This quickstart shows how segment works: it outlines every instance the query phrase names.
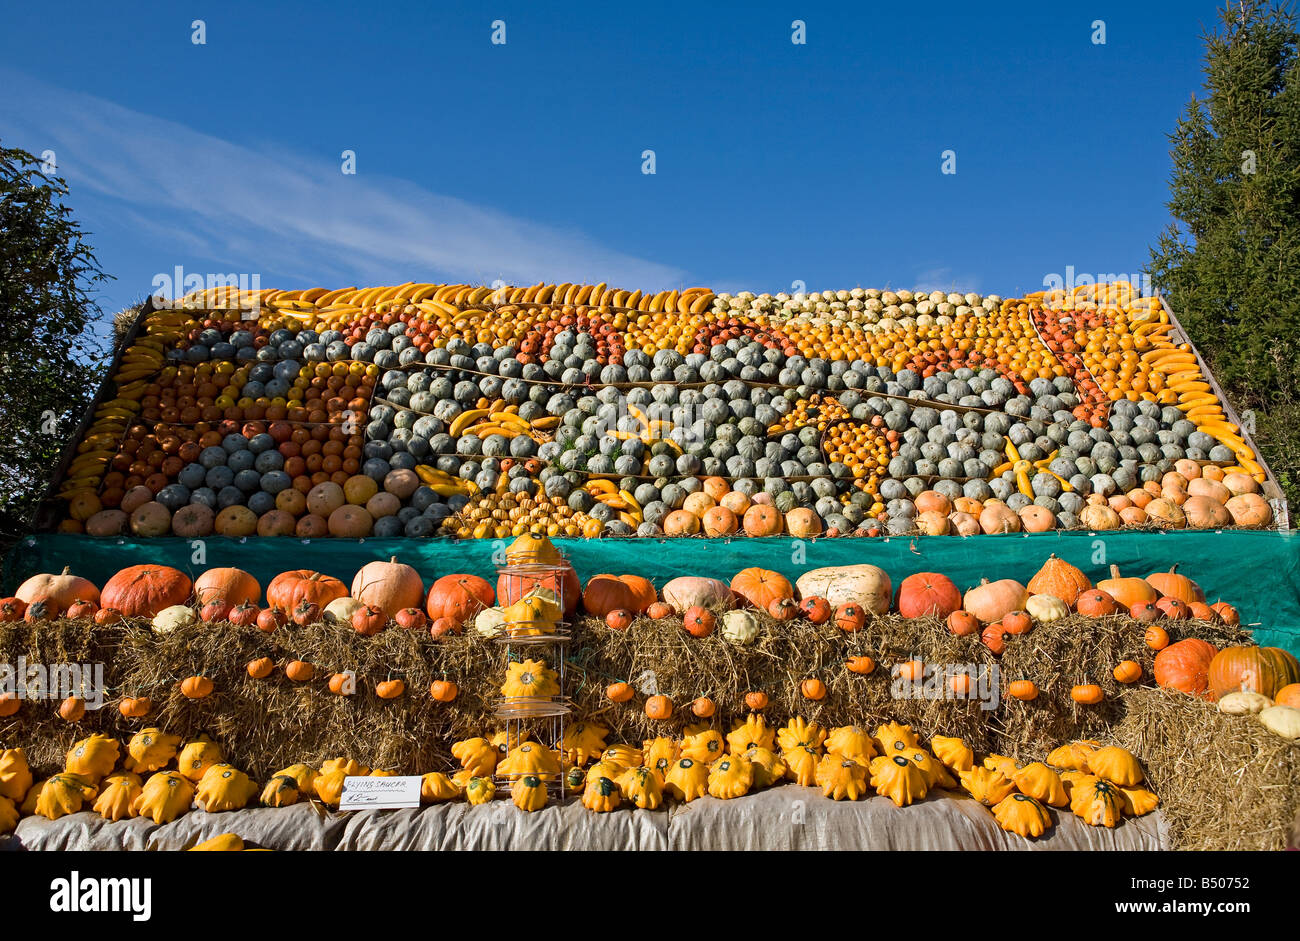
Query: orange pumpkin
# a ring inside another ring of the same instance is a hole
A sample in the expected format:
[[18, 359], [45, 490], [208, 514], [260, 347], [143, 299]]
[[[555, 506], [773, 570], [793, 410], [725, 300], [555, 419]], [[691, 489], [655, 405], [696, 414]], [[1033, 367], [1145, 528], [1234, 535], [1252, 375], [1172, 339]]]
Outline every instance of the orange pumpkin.
[[1176, 572], [1178, 566], [1174, 565], [1168, 572], [1157, 572], [1147, 576], [1146, 581], [1163, 597], [1171, 597], [1189, 604], [1194, 601], [1205, 601], [1204, 594], [1200, 587], [1191, 579]]
[[58, 711], [60, 717], [69, 722], [76, 722], [84, 718], [86, 711], [86, 703], [84, 698], [78, 697], [69, 697], [61, 702]]
[[1009, 695], [1013, 698], [1022, 701], [1031, 701], [1037, 698], [1039, 691], [1037, 686], [1034, 682], [1027, 680], [1018, 680], [1012, 682], [1008, 688]]
[[458, 625], [462, 625], [481, 610], [494, 605], [495, 597], [491, 584], [478, 576], [467, 574], [450, 574], [437, 579], [430, 588], [426, 603], [426, 613], [431, 621], [436, 621], [440, 618], [447, 618]]
[[196, 675], [185, 678], [180, 685], [181, 694], [190, 699], [202, 699], [210, 695], [214, 689], [214, 682], [206, 676]]
[[1120, 605], [1126, 609], [1130, 609], [1135, 605], [1156, 601], [1159, 596], [1154, 587], [1144, 579], [1133, 577], [1121, 577], [1118, 565], [1110, 565], [1111, 577], [1098, 583], [1096, 587], [1106, 592]]
[[833, 613], [833, 609], [825, 598], [817, 596], [809, 596], [802, 599], [799, 604], [800, 610], [808, 621], [813, 624], [821, 624], [829, 621]]
[[799, 605], [791, 598], [779, 598], [771, 603], [767, 608], [767, 612], [770, 616], [779, 621], [788, 621], [796, 619], [800, 613]]
[[1279, 648], [1248, 645], [1235, 645], [1224, 648], [1216, 654], [1210, 663], [1207, 676], [1209, 696], [1215, 700], [1231, 692], [1246, 691], [1259, 693], [1273, 699], [1279, 690], [1300, 681], [1300, 667], [1294, 656]]
[[284, 572], [276, 576], [267, 587], [266, 596], [268, 607], [292, 612], [303, 600], [312, 602], [323, 610], [331, 601], [348, 596], [348, 588], [339, 579], [310, 570], [303, 569]]
[[1114, 599], [1105, 591], [1098, 589], [1093, 589], [1082, 592], [1077, 598], [1076, 603], [1078, 612], [1082, 615], [1089, 617], [1104, 617], [1116, 613], [1119, 609]]
[[949, 614], [946, 620], [946, 625], [949, 632], [956, 636], [965, 636], [976, 633], [980, 628], [980, 620], [973, 614], [964, 610], [955, 610]]
[[800, 690], [803, 697], [810, 700], [817, 701], [824, 699], [827, 693], [827, 688], [822, 680], [815, 678], [807, 678], [801, 682]]
[[1156, 603], [1157, 608], [1165, 618], [1175, 620], [1182, 620], [1191, 618], [1191, 612], [1189, 604], [1177, 598], [1167, 596], [1159, 599]]
[[1214, 604], [1211, 607], [1220, 617], [1225, 624], [1234, 626], [1240, 624], [1240, 617], [1238, 611], [1229, 603], [1223, 601], [1219, 601]]
[[834, 622], [840, 630], [851, 633], [859, 631], [864, 627], [866, 616], [865, 610], [860, 605], [853, 603], [841, 604], [835, 611]]
[[715, 714], [716, 706], [714, 702], [707, 697], [698, 697], [692, 703], [692, 712], [696, 717], [705, 719], [710, 718]]
[[582, 596], [581, 586], [575, 570], [566, 562], [553, 563], [528, 563], [531, 564], [544, 564], [545, 567], [530, 571], [505, 572], [499, 575], [496, 590], [498, 604], [503, 607], [513, 604], [538, 587], [549, 589], [562, 599], [566, 617], [573, 615], [577, 609]]
[[714, 538], [733, 535], [738, 531], [740, 523], [735, 513], [728, 507], [721, 505], [710, 507], [703, 515], [702, 524], [705, 535]]
[[376, 694], [380, 699], [391, 700], [399, 697], [405, 692], [405, 684], [403, 679], [388, 679], [380, 682], [376, 686]]
[[247, 664], [246, 671], [251, 678], [258, 679], [263, 679], [269, 677], [274, 669], [274, 662], [268, 657], [263, 657], [252, 660]]
[[1026, 587], [1031, 594], [1047, 594], [1056, 597], [1072, 608], [1075, 606], [1080, 594], [1092, 588], [1091, 582], [1079, 568], [1052, 554], [1036, 574], [1031, 579]]
[[0, 623], [15, 622], [22, 620], [25, 614], [27, 605], [16, 597], [0, 598]]
[[126, 617], [152, 617], [165, 608], [186, 602], [191, 595], [192, 583], [187, 575], [171, 567], [145, 564], [128, 567], [118, 572], [105, 584], [100, 599], [101, 607], [118, 610]]
[[1129, 616], [1134, 619], [1142, 622], [1149, 623], [1159, 620], [1163, 617], [1163, 613], [1154, 601], [1135, 603], [1129, 610]]
[[1206, 641], [1196, 638], [1188, 638], [1169, 645], [1157, 653], [1154, 662], [1154, 678], [1161, 688], [1171, 689], [1206, 698], [1209, 681], [1209, 668], [1218, 650]]
[[395, 623], [400, 627], [407, 630], [423, 630], [428, 622], [427, 616], [421, 608], [413, 606], [399, 610], [394, 617]]
[[1125, 684], [1130, 684], [1138, 682], [1143, 677], [1143, 671], [1141, 666], [1136, 660], [1125, 660], [1117, 664], [1113, 671], [1113, 675], [1116, 681]]
[[638, 608], [638, 598], [630, 586], [625, 583], [617, 576], [610, 574], [598, 574], [591, 578], [583, 590], [582, 599], [585, 610], [593, 616], [604, 617], [612, 611], [620, 609], [629, 610]]
[[1211, 606], [1201, 602], [1192, 602], [1189, 606], [1190, 616], [1194, 619], [1217, 624], [1222, 623], [1222, 618]]
[[666, 535], [674, 537], [689, 536], [697, 534], [700, 530], [701, 524], [699, 517], [685, 509], [676, 509], [666, 515], [662, 522], [662, 527]]
[[850, 656], [846, 662], [846, 668], [851, 672], [861, 675], [868, 675], [874, 671], [876, 665], [874, 660], [870, 657], [864, 655]]
[[1017, 635], [1028, 633], [1033, 627], [1033, 619], [1026, 611], [1013, 611], [1004, 616], [1000, 623], [1006, 634]]
[[1151, 649], [1158, 651], [1165, 649], [1170, 644], [1170, 638], [1168, 633], [1164, 628], [1157, 626], [1152, 626], [1145, 631], [1144, 638], [1144, 643]]
[[244, 603], [257, 604], [261, 598], [261, 587], [255, 578], [246, 571], [236, 568], [213, 568], [206, 571], [194, 581], [194, 593], [196, 602], [200, 607], [214, 601], [223, 601], [231, 608]]
[[820, 535], [823, 530], [822, 520], [814, 510], [806, 508], [796, 508], [786, 514], [784, 520], [785, 529], [791, 535], [799, 539], [810, 539]]
[[633, 620], [633, 614], [626, 609], [621, 608], [610, 611], [605, 617], [605, 622], [611, 629], [620, 631], [627, 630], [630, 626]]
[[794, 586], [782, 575], [775, 571], [755, 567], [742, 570], [731, 580], [730, 588], [750, 606], [765, 610], [775, 601], [794, 598]]
[[1100, 686], [1093, 684], [1079, 684], [1071, 688], [1071, 699], [1077, 703], [1088, 705], [1100, 703], [1104, 698], [1104, 693]]
[[119, 703], [119, 713], [125, 718], [142, 718], [148, 715], [152, 708], [152, 698], [147, 697], [124, 697]]
[[311, 663], [299, 660], [293, 660], [288, 663], [285, 668], [285, 673], [288, 678], [295, 682], [307, 682], [314, 678], [315, 672], [315, 668]]
[[780, 512], [770, 505], [754, 504], [745, 511], [742, 524], [746, 534], [752, 537], [758, 537], [779, 535], [783, 528], [783, 518]]
[[663, 619], [671, 617], [676, 613], [674, 607], [666, 602], [656, 602], [647, 608], [646, 615], [650, 618], [657, 620]]
[[752, 711], [762, 711], [769, 703], [769, 698], [766, 693], [759, 691], [752, 691], [745, 694], [744, 700], [747, 707]]
[[1274, 701], [1276, 705], [1287, 706], [1295, 708], [1300, 708], [1300, 683], [1291, 683], [1278, 690]]
[[946, 576], [938, 573], [920, 572], [908, 576], [900, 583], [897, 604], [899, 614], [907, 618], [930, 616], [945, 618], [962, 607], [962, 595], [954, 582]]
[[706, 608], [695, 606], [690, 608], [685, 612], [683, 622], [684, 629], [692, 636], [698, 638], [705, 637], [712, 633], [716, 625], [715, 616]]
[[671, 700], [667, 695], [657, 694], [647, 698], [645, 705], [645, 715], [652, 720], [667, 720], [673, 715], [673, 705]]
[[363, 603], [382, 609], [389, 618], [395, 618], [399, 611], [412, 607], [423, 608], [426, 597], [423, 583], [417, 571], [411, 566], [398, 562], [395, 556], [388, 561], [376, 561], [368, 563], [357, 572], [352, 583], [350, 596]]
[[431, 698], [438, 702], [445, 703], [449, 703], [455, 700], [459, 692], [458, 685], [454, 682], [445, 679], [434, 681], [430, 684], [430, 694]]
[[608, 685], [606, 689], [606, 696], [611, 702], [620, 703], [629, 701], [632, 697], [634, 692], [632, 688], [628, 683], [619, 681]]

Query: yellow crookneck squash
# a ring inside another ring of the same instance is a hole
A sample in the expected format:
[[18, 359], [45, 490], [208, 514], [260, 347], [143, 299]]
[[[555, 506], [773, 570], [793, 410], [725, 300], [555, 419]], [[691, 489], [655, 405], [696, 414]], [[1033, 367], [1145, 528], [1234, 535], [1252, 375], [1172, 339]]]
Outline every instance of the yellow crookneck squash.
[[73, 744], [66, 756], [65, 771], [83, 778], [93, 786], [97, 786], [101, 779], [112, 772], [120, 756], [120, 746], [118, 742], [100, 733], [96, 733]]
[[801, 745], [806, 745], [818, 751], [822, 748], [827, 736], [826, 731], [815, 722], [811, 723], [800, 717], [792, 717], [787, 724], [777, 732], [777, 743], [782, 752], [792, 750]]
[[753, 784], [753, 771], [750, 763], [737, 753], [720, 757], [709, 768], [708, 791], [711, 796], [721, 799], [733, 799], [746, 795]]
[[513, 802], [521, 811], [532, 812], [540, 810], [546, 805], [548, 796], [546, 784], [536, 774], [526, 774], [513, 781], [510, 789]]
[[690, 802], [708, 793], [709, 765], [684, 755], [670, 767], [665, 782], [665, 789], [670, 796], [684, 802]]
[[244, 772], [229, 764], [221, 763], [210, 766], [196, 787], [196, 801], [205, 812], [214, 813], [239, 810], [246, 806], [257, 792], [257, 786]]
[[124, 767], [129, 771], [145, 774], [151, 773], [167, 766], [176, 756], [180, 740], [180, 736], [170, 735], [155, 726], [138, 731], [128, 742], [127, 751]]
[[547, 698], [559, 695], [557, 672], [547, 667], [544, 661], [527, 659], [521, 662], [513, 662], [508, 665], [506, 679], [501, 688], [502, 696], [509, 698], [523, 697], [534, 698]]
[[994, 817], [1002, 829], [1027, 838], [1038, 838], [1053, 826], [1050, 814], [1041, 802], [1033, 797], [1022, 793], [1015, 793], [1006, 797], [993, 808]]
[[134, 812], [159, 824], [170, 822], [188, 811], [194, 798], [194, 786], [187, 776], [177, 771], [160, 771], [150, 776], [132, 806]]
[[827, 753], [819, 762], [816, 771], [816, 784], [822, 788], [823, 795], [834, 800], [860, 800], [868, 791], [868, 768], [853, 759]]
[[652, 769], [643, 766], [628, 769], [618, 781], [623, 796], [639, 809], [650, 810], [658, 809], [662, 802], [662, 787], [659, 777]]
[[824, 743], [827, 753], [856, 760], [865, 765], [877, 754], [874, 739], [866, 730], [856, 725], [849, 725], [833, 728]]
[[141, 779], [136, 773], [128, 773], [111, 774], [101, 782], [100, 790], [92, 808], [106, 820], [114, 822], [138, 816], [133, 807], [135, 800], [142, 792], [143, 788]]
[[928, 791], [924, 776], [920, 768], [903, 754], [885, 754], [872, 759], [870, 763], [870, 784], [881, 795], [889, 798], [899, 807], [906, 806], [925, 797]]

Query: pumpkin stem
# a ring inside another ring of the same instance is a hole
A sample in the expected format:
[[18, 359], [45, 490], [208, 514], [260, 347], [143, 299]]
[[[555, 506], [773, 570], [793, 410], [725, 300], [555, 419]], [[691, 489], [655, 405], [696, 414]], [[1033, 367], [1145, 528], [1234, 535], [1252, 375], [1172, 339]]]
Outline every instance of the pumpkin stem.
[[1110, 574], [1113, 579], [1117, 579], [1121, 578], [1119, 569], [1117, 564], [1111, 564], [1110, 567]]
[[70, 566], [65, 566], [60, 574], [65, 576], [70, 574]]

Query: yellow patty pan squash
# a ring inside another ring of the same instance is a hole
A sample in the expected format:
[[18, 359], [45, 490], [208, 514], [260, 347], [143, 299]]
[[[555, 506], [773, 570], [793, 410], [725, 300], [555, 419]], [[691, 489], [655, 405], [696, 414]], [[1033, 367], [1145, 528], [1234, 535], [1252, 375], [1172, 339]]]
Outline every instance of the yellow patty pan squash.
[[462, 788], [443, 772], [431, 772], [422, 776], [421, 785], [421, 802], [429, 804], [441, 803], [457, 799], [463, 792]]
[[127, 746], [127, 756], [123, 765], [128, 771], [144, 774], [151, 773], [167, 766], [177, 755], [180, 737], [168, 734], [156, 726], [141, 730], [131, 737]]
[[641, 749], [631, 744], [621, 743], [606, 748], [600, 757], [600, 761], [608, 761], [623, 767], [628, 768], [639, 766], [643, 763], [643, 753]]
[[994, 816], [1001, 828], [1027, 838], [1037, 838], [1053, 826], [1049, 812], [1040, 801], [1026, 794], [1014, 793], [1000, 801], [993, 809]]
[[[816, 785], [816, 769], [821, 758], [816, 749], [806, 745], [802, 745], [783, 753], [782, 760], [785, 765], [785, 776], [800, 786], [810, 787]], [[855, 760], [850, 758], [846, 760]]]
[[452, 755], [460, 762], [462, 769], [469, 771], [472, 776], [489, 776], [494, 773], [500, 754], [495, 745], [485, 738], [475, 737], [454, 743], [451, 749]]
[[1054, 767], [1074, 771], [1089, 773], [1089, 757], [1101, 744], [1094, 740], [1080, 740], [1059, 747], [1051, 752], [1046, 759], [1046, 763]]
[[611, 812], [619, 806], [621, 799], [621, 792], [616, 782], [603, 775], [587, 782], [581, 800], [584, 807], [595, 812]]
[[1107, 746], [1096, 750], [1089, 756], [1088, 767], [1091, 774], [1122, 787], [1134, 787], [1144, 781], [1144, 775], [1138, 759], [1125, 749], [1117, 746]]
[[506, 629], [511, 637], [535, 636], [555, 633], [558, 622], [563, 618], [563, 610], [555, 593], [547, 588], [539, 587], [533, 589], [516, 602], [502, 609]]
[[657, 737], [643, 743], [642, 753], [643, 757], [642, 764], [653, 771], [657, 777], [662, 787], [667, 771], [680, 755], [680, 745], [672, 739], [665, 737]]
[[735, 722], [727, 736], [728, 749], [732, 755], [741, 755], [751, 747], [756, 746], [773, 750], [775, 742], [775, 731], [768, 727], [762, 714], [752, 713], [745, 720]]
[[468, 801], [471, 805], [480, 805], [488, 803], [495, 798], [496, 790], [495, 784], [490, 778], [476, 776], [470, 778], [465, 787], [465, 794]]
[[1151, 812], [1159, 806], [1159, 798], [1152, 792], [1143, 788], [1134, 788], [1120, 787], [1124, 800], [1124, 814], [1130, 816], [1141, 816]]
[[275, 774], [267, 782], [263, 788], [259, 800], [263, 806], [274, 808], [286, 807], [298, 803], [303, 791], [296, 778], [283, 774]]
[[341, 768], [322, 772], [314, 779], [312, 786], [317, 798], [328, 807], [336, 809], [340, 802], [345, 779], [351, 775]]
[[901, 753], [915, 764], [922, 773], [928, 790], [939, 789], [954, 789], [958, 786], [956, 781], [941, 762], [920, 746], [916, 746]]
[[877, 753], [874, 740], [866, 730], [856, 725], [847, 725], [833, 729], [824, 742], [827, 753], [856, 760], [866, 765]]
[[184, 745], [177, 757], [178, 772], [192, 783], [197, 783], [210, 766], [222, 762], [224, 758], [221, 747], [205, 735], [200, 735], [197, 739]]
[[854, 759], [827, 753], [818, 763], [816, 771], [816, 785], [822, 788], [823, 795], [834, 800], [860, 800], [868, 790], [868, 768]]
[[624, 797], [639, 809], [652, 810], [656, 809], [662, 804], [662, 787], [659, 777], [652, 769], [643, 766], [628, 769], [617, 782]]
[[816, 750], [821, 749], [827, 737], [826, 731], [816, 723], [810, 723], [800, 717], [792, 717], [787, 724], [777, 732], [777, 743], [782, 752], [789, 751], [801, 745], [806, 745]]
[[740, 755], [731, 753], [718, 759], [709, 767], [708, 792], [711, 796], [721, 799], [733, 799], [746, 795], [753, 784], [753, 769], [749, 762]]
[[1005, 778], [1012, 779], [1019, 767], [1015, 760], [1007, 756], [991, 754], [983, 758], [982, 765], [985, 769], [1001, 772]]
[[714, 729], [707, 729], [695, 734], [685, 736], [681, 742], [679, 757], [686, 757], [701, 763], [710, 764], [725, 752], [725, 743], [721, 733]]
[[708, 791], [709, 765], [689, 757], [683, 756], [673, 763], [666, 776], [665, 787], [668, 794], [678, 800], [688, 802], [705, 795]]
[[505, 759], [498, 763], [496, 770], [497, 775], [510, 776], [533, 774], [545, 780], [557, 780], [561, 772], [560, 762], [555, 753], [540, 743], [529, 741], [522, 744], [511, 751]]
[[970, 771], [959, 773], [961, 785], [973, 798], [988, 807], [993, 807], [1016, 790], [1015, 784], [999, 771], [977, 766]]
[[33, 785], [33, 777], [23, 748], [11, 748], [0, 750], [0, 796], [15, 802], [22, 802]]
[[257, 786], [244, 772], [227, 763], [220, 763], [210, 767], [198, 784], [196, 791], [196, 799], [201, 808], [209, 813], [224, 812], [243, 809], [257, 792]]
[[135, 800], [143, 791], [141, 778], [137, 774], [128, 772], [110, 775], [101, 782], [100, 790], [93, 807], [104, 819], [113, 822], [131, 818], [138, 814], [132, 810]]
[[0, 834], [6, 834], [14, 831], [20, 818], [19, 808], [15, 801], [5, 796], [0, 796]]
[[513, 782], [510, 789], [512, 800], [519, 809], [528, 812], [539, 811], [546, 805], [548, 796], [546, 784], [535, 774], [525, 774]]
[[132, 805], [132, 811], [137, 815], [149, 818], [157, 824], [169, 823], [189, 810], [194, 797], [194, 786], [187, 776], [177, 771], [160, 771], [150, 776]]
[[566, 727], [562, 740], [561, 748], [567, 761], [576, 765], [585, 765], [598, 757], [606, 748], [605, 738], [609, 729], [597, 723], [588, 721], [580, 721]]
[[1075, 784], [1071, 791], [1071, 811], [1089, 825], [1113, 828], [1121, 821], [1124, 812], [1125, 798], [1120, 786], [1091, 775]]
[[934, 736], [930, 741], [931, 750], [935, 757], [951, 771], [957, 773], [971, 770], [974, 766], [974, 752], [961, 738], [957, 737]]
[[753, 786], [755, 790], [766, 788], [778, 783], [786, 776], [786, 766], [784, 760], [770, 749], [753, 746], [742, 755], [751, 765], [753, 773]]
[[547, 698], [559, 695], [559, 690], [556, 671], [548, 668], [544, 661], [527, 659], [521, 662], [513, 662], [508, 665], [506, 679], [500, 690], [503, 696], [510, 698], [516, 697]]
[[341, 757], [324, 761], [320, 769], [320, 774], [324, 774], [341, 770], [346, 776], [368, 776], [371, 772], [371, 768], [353, 759]]
[[879, 725], [874, 735], [874, 743], [880, 755], [889, 756], [917, 746], [919, 742], [917, 737], [910, 725], [892, 722]]
[[902, 754], [880, 755], [870, 761], [870, 784], [881, 795], [889, 798], [899, 807], [905, 806], [924, 798], [928, 792], [924, 776], [919, 767]]
[[245, 844], [241, 837], [232, 833], [224, 833], [196, 844], [188, 850], [194, 852], [237, 852], [245, 850]]
[[82, 775], [65, 772], [53, 776], [44, 783], [34, 809], [35, 814], [54, 820], [80, 811], [85, 801], [92, 800], [96, 794], [96, 788]]
[[66, 756], [65, 771], [83, 778], [93, 786], [98, 785], [100, 779], [112, 772], [120, 756], [120, 746], [118, 742], [100, 733], [96, 733], [73, 744]]
[[1066, 807], [1069, 801], [1063, 782], [1057, 773], [1042, 762], [1033, 762], [1017, 770], [1011, 779], [1022, 794], [1054, 807]]

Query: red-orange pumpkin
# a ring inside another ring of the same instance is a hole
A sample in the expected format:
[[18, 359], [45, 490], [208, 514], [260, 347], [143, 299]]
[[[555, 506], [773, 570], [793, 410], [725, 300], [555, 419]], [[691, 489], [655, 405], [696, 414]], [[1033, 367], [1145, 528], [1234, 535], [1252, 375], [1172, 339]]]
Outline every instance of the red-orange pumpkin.
[[499, 605], [504, 607], [513, 604], [537, 587], [547, 588], [562, 597], [566, 616], [572, 615], [577, 609], [582, 593], [577, 575], [571, 565], [563, 563], [556, 567], [516, 573], [502, 573], [498, 578], [496, 593]]
[[357, 572], [352, 583], [350, 596], [364, 603], [382, 609], [391, 619], [401, 610], [412, 607], [421, 608], [426, 600], [423, 583], [417, 571], [409, 565], [398, 562], [395, 556], [388, 561], [376, 561], [368, 563]]
[[494, 604], [495, 595], [490, 583], [478, 576], [467, 574], [450, 574], [437, 579], [430, 588], [427, 599], [426, 612], [430, 619], [447, 618], [462, 625], [479, 611]]
[[966, 636], [976, 633], [980, 628], [980, 620], [970, 612], [958, 609], [950, 613], [945, 621], [949, 632], [956, 636]]
[[770, 616], [779, 621], [788, 621], [796, 619], [801, 612], [798, 604], [791, 598], [779, 598], [768, 605], [767, 612]]
[[633, 621], [633, 614], [625, 608], [618, 608], [609, 612], [605, 615], [605, 619], [607, 626], [614, 630], [623, 631], [628, 629]]
[[747, 535], [755, 537], [779, 535], [783, 527], [783, 518], [781, 513], [772, 506], [760, 504], [755, 504], [747, 509], [743, 517], [743, 527]]
[[351, 618], [351, 626], [360, 634], [364, 636], [374, 636], [384, 629], [388, 621], [388, 617], [381, 609], [370, 606], [365, 606], [355, 610]]
[[609, 700], [616, 703], [621, 703], [629, 701], [632, 697], [634, 692], [632, 688], [628, 683], [619, 681], [608, 685], [606, 689], [606, 695]]
[[612, 611], [618, 609], [634, 609], [638, 600], [633, 590], [617, 576], [610, 574], [597, 574], [589, 580], [582, 593], [583, 605], [587, 612], [596, 617], [604, 617]]
[[228, 614], [228, 620], [232, 625], [241, 626], [253, 626], [261, 612], [259, 605], [249, 602], [245, 602], [234, 607]]
[[194, 593], [196, 602], [200, 607], [212, 601], [224, 600], [230, 608], [247, 602], [257, 604], [261, 597], [261, 586], [251, 574], [238, 568], [228, 567], [210, 569], [201, 574], [194, 582]]
[[1154, 662], [1154, 678], [1159, 686], [1206, 698], [1209, 668], [1218, 650], [1206, 641], [1196, 638], [1188, 638], [1169, 645], [1157, 653]]
[[712, 633], [716, 625], [715, 616], [706, 608], [696, 606], [688, 609], [684, 614], [683, 627], [694, 637], [700, 638], [705, 637]]
[[1238, 612], [1229, 602], [1219, 601], [1214, 604], [1210, 607], [1222, 618], [1223, 623], [1234, 626], [1240, 624], [1240, 617]]
[[1064, 560], [1052, 554], [1036, 574], [1031, 579], [1026, 587], [1031, 594], [1046, 594], [1054, 596], [1063, 601], [1070, 607], [1075, 607], [1080, 594], [1093, 587], [1091, 582], [1081, 570]]
[[645, 613], [649, 607], [657, 602], [658, 596], [653, 584], [649, 579], [636, 575], [624, 574], [617, 577], [633, 592], [634, 604], [630, 609], [635, 614]]
[[306, 569], [288, 571], [277, 575], [265, 590], [268, 606], [286, 611], [293, 611], [302, 600], [314, 602], [323, 610], [331, 601], [348, 596], [348, 588], [339, 579]]
[[1119, 609], [1114, 599], [1106, 591], [1099, 589], [1092, 589], [1083, 592], [1076, 598], [1076, 605], [1079, 613], [1088, 617], [1104, 617], [1116, 613]]
[[407, 630], [422, 630], [428, 625], [428, 619], [421, 607], [411, 606], [399, 610], [394, 617], [394, 621], [400, 627]]
[[86, 599], [73, 602], [67, 609], [65, 613], [66, 617], [72, 619], [93, 618], [99, 609], [95, 601]]
[[839, 606], [835, 611], [834, 620], [837, 627], [846, 632], [855, 632], [860, 630], [865, 626], [866, 615], [865, 611], [860, 605], [853, 603], [847, 603]]
[[743, 570], [733, 577], [730, 584], [732, 591], [752, 607], [766, 610], [772, 602], [784, 599], [793, 599], [794, 587], [784, 576], [775, 571], [752, 567]]
[[1147, 576], [1146, 580], [1161, 596], [1175, 598], [1188, 604], [1194, 601], [1205, 601], [1204, 594], [1199, 585], [1191, 579], [1176, 572], [1178, 566], [1174, 565], [1168, 572], [1157, 572]]
[[981, 640], [988, 649], [996, 656], [1001, 656], [1005, 650], [1008, 634], [1000, 622], [995, 622], [984, 628], [981, 634]]
[[897, 603], [898, 613], [907, 618], [930, 616], [945, 618], [953, 612], [961, 608], [962, 596], [956, 585], [946, 576], [938, 573], [922, 572], [907, 576], [900, 584]]
[[671, 700], [667, 695], [657, 694], [647, 698], [645, 706], [645, 715], [652, 720], [668, 720], [673, 714], [673, 705]]
[[1167, 596], [1159, 599], [1156, 603], [1157, 608], [1166, 619], [1182, 620], [1191, 618], [1191, 610], [1189, 604], [1177, 598]]
[[832, 617], [833, 610], [826, 598], [818, 596], [810, 596], [804, 598], [799, 604], [800, 610], [808, 621], [813, 624], [819, 624], [826, 623]]
[[657, 620], [671, 617], [676, 613], [674, 607], [666, 602], [656, 602], [647, 608], [646, 615], [651, 618]]
[[692, 713], [699, 718], [707, 719], [713, 716], [716, 710], [716, 705], [712, 700], [706, 697], [699, 697], [692, 702]]
[[10, 622], [14, 622], [22, 620], [27, 606], [26, 603], [15, 597], [0, 599], [0, 623]]
[[101, 607], [117, 609], [126, 617], [152, 617], [165, 608], [186, 602], [191, 595], [192, 582], [186, 574], [168, 566], [146, 564], [128, 567], [115, 574], [104, 586], [100, 600]]

